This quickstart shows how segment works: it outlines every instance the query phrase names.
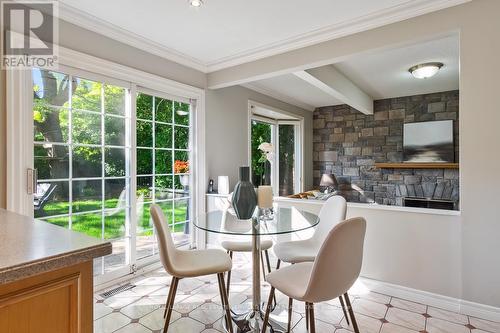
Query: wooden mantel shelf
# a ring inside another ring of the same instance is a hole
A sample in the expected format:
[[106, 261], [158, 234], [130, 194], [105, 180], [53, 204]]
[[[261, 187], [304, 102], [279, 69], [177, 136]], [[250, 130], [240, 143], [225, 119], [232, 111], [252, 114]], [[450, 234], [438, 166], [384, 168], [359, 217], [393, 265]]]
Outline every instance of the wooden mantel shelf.
[[375, 163], [375, 166], [379, 168], [394, 169], [459, 169], [459, 163], [414, 163], [408, 162], [406, 163]]

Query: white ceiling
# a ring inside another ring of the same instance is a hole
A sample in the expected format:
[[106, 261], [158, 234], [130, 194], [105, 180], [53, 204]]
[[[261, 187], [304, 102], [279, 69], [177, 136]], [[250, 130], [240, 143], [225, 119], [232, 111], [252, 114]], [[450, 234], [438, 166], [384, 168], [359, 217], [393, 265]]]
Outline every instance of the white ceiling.
[[464, 0], [312, 0], [307, 1], [299, 0], [278, 1], [262, 0], [204, 0], [205, 5], [200, 8], [191, 8], [186, 0], [80, 0], [60, 0], [60, 15], [63, 19], [121, 41], [205, 71], [211, 71], [330, 39], [404, 19], [468, 1]]
[[[459, 89], [459, 40], [457, 35], [396, 49], [379, 52], [371, 54], [359, 55], [348, 60], [334, 65], [339, 70], [367, 94], [376, 99], [406, 96]], [[434, 77], [423, 80], [413, 78], [408, 69], [413, 66], [424, 62], [441, 62], [445, 65]]]
[[[359, 55], [333, 65], [359, 88], [375, 100], [380, 99], [406, 96], [459, 89], [459, 40], [457, 35], [447, 37], [399, 48], [375, 52], [370, 54]], [[246, 85], [247, 87], [289, 103], [308, 109], [322, 106], [343, 104], [343, 102], [335, 99], [314, 86], [292, 74], [288, 74], [257, 81]], [[445, 65], [434, 77], [423, 80], [413, 78], [408, 70], [411, 66], [421, 63], [434, 61], [441, 62]]]

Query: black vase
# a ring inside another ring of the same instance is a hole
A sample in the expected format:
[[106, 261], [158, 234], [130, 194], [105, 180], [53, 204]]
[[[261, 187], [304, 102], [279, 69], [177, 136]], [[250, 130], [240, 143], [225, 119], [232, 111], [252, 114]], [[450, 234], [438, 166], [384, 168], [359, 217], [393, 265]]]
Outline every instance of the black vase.
[[244, 220], [250, 219], [253, 215], [254, 212], [257, 205], [257, 198], [255, 190], [253, 185], [249, 179], [249, 167], [239, 167], [239, 181], [236, 185], [233, 192], [232, 199], [233, 207], [238, 218]]

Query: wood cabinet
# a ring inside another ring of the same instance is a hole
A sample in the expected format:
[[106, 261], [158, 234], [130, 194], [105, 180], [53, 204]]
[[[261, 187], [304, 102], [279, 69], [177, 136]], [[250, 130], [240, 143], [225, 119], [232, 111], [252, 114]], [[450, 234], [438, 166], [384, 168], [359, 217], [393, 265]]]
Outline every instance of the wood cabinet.
[[0, 285], [0, 332], [7, 333], [91, 333], [93, 329], [93, 290], [92, 261], [86, 261], [79, 264], [44, 273], [6, 284]]

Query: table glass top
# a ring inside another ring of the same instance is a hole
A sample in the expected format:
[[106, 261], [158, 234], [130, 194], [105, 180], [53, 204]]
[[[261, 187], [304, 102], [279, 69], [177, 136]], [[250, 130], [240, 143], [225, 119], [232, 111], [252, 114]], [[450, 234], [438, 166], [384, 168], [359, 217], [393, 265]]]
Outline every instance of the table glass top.
[[198, 228], [210, 232], [222, 234], [241, 235], [252, 235], [252, 221], [258, 222], [255, 234], [264, 235], [271, 235], [291, 233], [307, 229], [316, 226], [320, 221], [318, 216], [309, 212], [297, 209], [293, 208], [275, 208], [274, 213], [271, 219], [267, 220], [257, 217], [250, 220], [240, 220], [234, 215], [234, 211], [230, 209], [223, 211], [214, 211], [201, 215], [192, 222]]

